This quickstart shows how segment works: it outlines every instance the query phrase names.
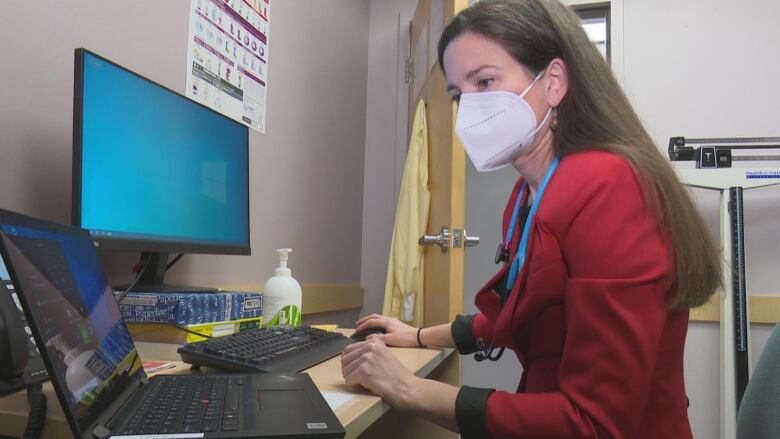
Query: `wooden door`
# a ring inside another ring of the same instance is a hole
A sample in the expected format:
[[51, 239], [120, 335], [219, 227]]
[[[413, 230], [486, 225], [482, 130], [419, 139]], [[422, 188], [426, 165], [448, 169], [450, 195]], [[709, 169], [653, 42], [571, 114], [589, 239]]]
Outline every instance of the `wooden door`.
[[[429, 161], [429, 188], [431, 195], [431, 204], [426, 234], [437, 235], [442, 227], [463, 229], [465, 184], [465, 152], [456, 137], [454, 130], [456, 107], [446, 93], [446, 81], [435, 60], [435, 52], [441, 30], [452, 18], [454, 14], [467, 6], [467, 0], [419, 0], [410, 28], [410, 42], [411, 73], [409, 92], [409, 129], [411, 129], [418, 100], [424, 99], [427, 114]], [[463, 248], [449, 248], [445, 254], [436, 246], [425, 247], [423, 260], [424, 292], [422, 327], [451, 322], [463, 309], [463, 273], [464, 259]], [[391, 409], [362, 434], [360, 438], [385, 439], [409, 438], [452, 439], [460, 436], [430, 422]], [[461, 361], [457, 354], [451, 355], [430, 374], [429, 378], [456, 386], [461, 384]]]
[[[448, 95], [446, 80], [436, 60], [436, 50], [441, 31], [456, 13], [467, 6], [467, 0], [420, 0], [411, 24], [411, 80], [409, 106], [409, 116], [414, 118], [414, 110], [419, 100], [423, 99], [426, 106], [429, 146], [429, 187], [431, 194], [431, 206], [426, 234], [437, 235], [443, 226], [450, 230], [464, 229], [465, 153], [454, 131], [456, 107]], [[463, 312], [463, 285], [464, 247], [449, 248], [445, 253], [437, 246], [429, 246], [424, 249], [423, 275], [424, 281], [423, 326], [430, 326], [452, 321], [458, 313]]]

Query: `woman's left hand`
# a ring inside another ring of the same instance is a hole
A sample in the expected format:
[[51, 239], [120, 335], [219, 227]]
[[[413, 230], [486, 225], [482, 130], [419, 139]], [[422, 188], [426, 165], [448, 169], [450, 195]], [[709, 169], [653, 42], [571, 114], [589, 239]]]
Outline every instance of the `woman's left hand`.
[[342, 373], [346, 383], [353, 386], [361, 386], [386, 400], [393, 407], [403, 409], [409, 400], [410, 393], [414, 388], [415, 381], [419, 379], [403, 365], [383, 342], [376, 338], [370, 338], [363, 342], [354, 343], [346, 347], [342, 354]]

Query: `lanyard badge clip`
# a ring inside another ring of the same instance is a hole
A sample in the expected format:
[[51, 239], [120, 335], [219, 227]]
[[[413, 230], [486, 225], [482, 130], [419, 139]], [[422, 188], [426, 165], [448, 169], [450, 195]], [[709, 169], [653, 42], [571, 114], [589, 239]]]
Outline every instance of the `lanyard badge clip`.
[[512, 245], [512, 241], [521, 206], [525, 204], [528, 195], [526, 193], [527, 183], [524, 183], [518, 194], [513, 212], [505, 240], [498, 245], [495, 257], [495, 263], [497, 264], [510, 262], [510, 246]]
[[510, 253], [509, 248], [504, 245], [503, 243], [499, 243], [495, 257], [495, 263], [497, 264], [504, 263], [508, 263], [510, 260]]

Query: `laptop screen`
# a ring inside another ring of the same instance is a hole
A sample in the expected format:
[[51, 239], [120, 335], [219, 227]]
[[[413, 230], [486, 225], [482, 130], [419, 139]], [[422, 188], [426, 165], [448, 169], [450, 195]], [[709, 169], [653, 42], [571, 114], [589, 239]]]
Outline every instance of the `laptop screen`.
[[6, 267], [5, 269], [5, 264], [0, 259], [0, 279], [4, 282], [8, 282], [10, 279]]
[[88, 232], [76, 228], [45, 222], [6, 212], [0, 211], [0, 245], [8, 270], [13, 278], [39, 346], [43, 346], [43, 355], [62, 404], [83, 433], [97, 417], [131, 382], [144, 376], [140, 361], [102, 268]]

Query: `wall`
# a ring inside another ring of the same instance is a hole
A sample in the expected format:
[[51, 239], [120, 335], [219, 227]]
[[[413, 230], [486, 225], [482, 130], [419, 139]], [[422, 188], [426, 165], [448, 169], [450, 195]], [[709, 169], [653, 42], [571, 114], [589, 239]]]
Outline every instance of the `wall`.
[[405, 81], [405, 57], [409, 49], [409, 25], [417, 5], [417, 0], [401, 0], [395, 1], [371, 0], [369, 40], [368, 83], [366, 118], [365, 175], [364, 179], [362, 243], [362, 266], [361, 277], [365, 290], [365, 300], [362, 314], [380, 313], [382, 309], [390, 245], [395, 217], [395, 208], [400, 187], [408, 144], [408, 85]]
[[[502, 214], [508, 197], [518, 176], [517, 170], [509, 167], [490, 173], [479, 173], [471, 162], [467, 160], [466, 171], [466, 200], [465, 227], [469, 235], [479, 236], [481, 240], [478, 246], [466, 249], [464, 257], [464, 313], [469, 314], [478, 313], [475, 303], [476, 292], [496, 273], [498, 266], [494, 264], [496, 247], [502, 238], [501, 223]], [[464, 356], [462, 361], [463, 373], [463, 383], [475, 387], [492, 388], [514, 392], [517, 388], [522, 371], [519, 361], [511, 351], [506, 351], [498, 361], [485, 361], [477, 362], [472, 355]]]
[[[260, 283], [270, 276], [276, 263], [274, 248], [292, 246], [291, 267], [300, 283], [359, 283], [365, 138], [369, 3], [362, 0], [328, 0], [327, 7], [314, 7], [307, 1], [272, 1], [271, 19], [267, 135], [250, 130], [251, 257], [187, 255], [169, 274], [169, 281], [201, 284]], [[0, 17], [0, 53], [4, 54], [0, 84], [0, 207], [66, 223], [70, 218], [73, 64], [73, 48], [85, 47], [183, 94], [185, 80], [189, 1], [138, 1], [128, 2], [7, 2]], [[107, 254], [103, 257], [113, 282], [127, 281], [137, 254]], [[356, 311], [341, 321], [353, 322]]]
[[[705, 137], [780, 136], [780, 111], [777, 106], [780, 96], [777, 80], [780, 75], [780, 60], [776, 55], [780, 40], [775, 20], [780, 14], [780, 3], [757, 0], [736, 3], [725, 0], [653, 1], [624, 0], [623, 22], [624, 40], [624, 79], [627, 92], [650, 133], [660, 146], [665, 147], [670, 136]], [[776, 278], [776, 262], [780, 257], [780, 223], [776, 222], [780, 214], [780, 191], [777, 187], [744, 191], [747, 290], [750, 294], [780, 295]], [[690, 415], [695, 437], [706, 438], [717, 437], [719, 433], [719, 334], [717, 324], [693, 323], [689, 330], [685, 356], [687, 389], [691, 399]], [[696, 199], [716, 234], [718, 229], [718, 194], [696, 190]], [[772, 328], [753, 324], [751, 336], [754, 363]], [[761, 166], [777, 167], [779, 163], [765, 162]]]

